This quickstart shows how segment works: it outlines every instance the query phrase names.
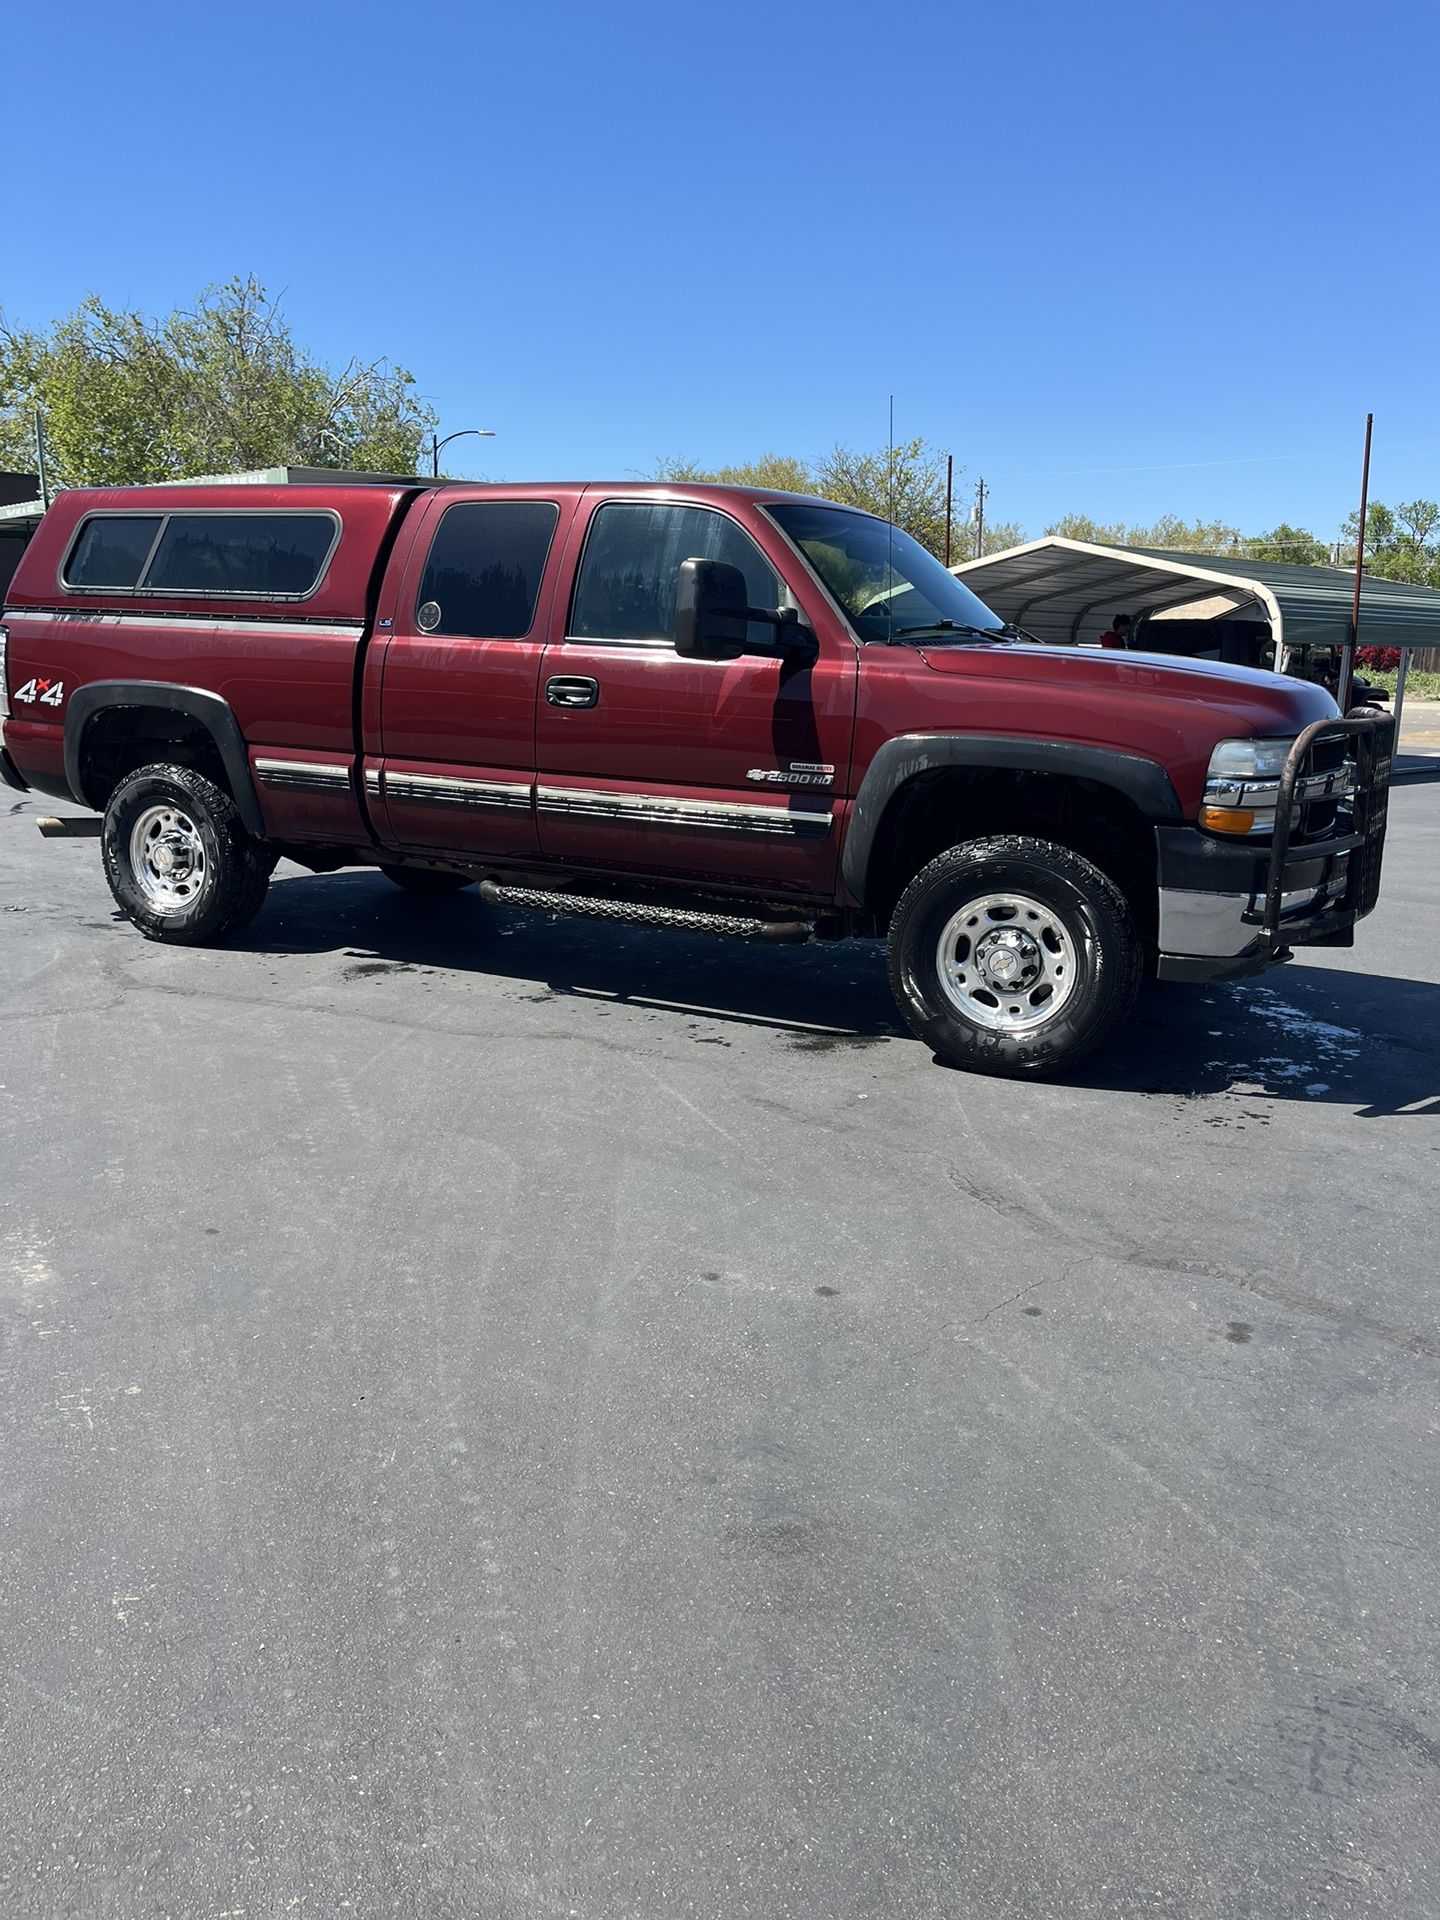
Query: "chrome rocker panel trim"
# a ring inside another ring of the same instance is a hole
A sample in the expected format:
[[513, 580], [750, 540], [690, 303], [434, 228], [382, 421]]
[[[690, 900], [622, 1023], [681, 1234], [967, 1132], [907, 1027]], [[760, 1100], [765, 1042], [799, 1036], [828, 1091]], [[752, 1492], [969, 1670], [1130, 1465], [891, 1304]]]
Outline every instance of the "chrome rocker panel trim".
[[541, 786], [536, 798], [541, 814], [623, 824], [641, 824], [672, 828], [792, 837], [823, 837], [831, 831], [833, 814], [733, 802], [672, 800], [656, 795], [630, 794]]

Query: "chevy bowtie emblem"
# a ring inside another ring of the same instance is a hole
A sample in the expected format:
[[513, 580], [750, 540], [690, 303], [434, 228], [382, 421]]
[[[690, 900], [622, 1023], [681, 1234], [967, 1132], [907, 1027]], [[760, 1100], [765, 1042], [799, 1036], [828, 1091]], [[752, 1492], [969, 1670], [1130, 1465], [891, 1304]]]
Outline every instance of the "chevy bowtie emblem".
[[805, 787], [828, 787], [833, 785], [835, 766], [829, 763], [792, 762], [788, 769], [772, 768], [752, 768], [747, 773], [747, 779], [753, 783]]

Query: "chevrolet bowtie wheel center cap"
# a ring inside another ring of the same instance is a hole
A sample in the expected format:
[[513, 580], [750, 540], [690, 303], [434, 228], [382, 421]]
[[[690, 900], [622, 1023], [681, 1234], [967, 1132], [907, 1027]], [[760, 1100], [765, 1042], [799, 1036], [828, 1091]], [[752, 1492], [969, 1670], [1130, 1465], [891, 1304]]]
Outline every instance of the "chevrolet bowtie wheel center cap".
[[976, 952], [976, 965], [981, 974], [1002, 990], [1027, 984], [1037, 976], [1041, 967], [1040, 951], [1035, 941], [1021, 931], [1009, 929], [988, 935], [979, 943]]

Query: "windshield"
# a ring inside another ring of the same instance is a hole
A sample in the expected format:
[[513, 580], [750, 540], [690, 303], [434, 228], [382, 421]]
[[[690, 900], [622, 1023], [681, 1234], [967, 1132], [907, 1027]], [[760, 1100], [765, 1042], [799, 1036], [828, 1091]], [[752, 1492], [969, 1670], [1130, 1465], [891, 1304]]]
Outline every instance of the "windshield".
[[[939, 623], [1004, 632], [995, 614], [909, 534], [870, 514], [805, 503], [769, 502], [765, 509], [804, 554], [862, 639], [884, 641], [901, 637], [907, 629], [929, 629]], [[929, 640], [946, 637], [927, 633]]]

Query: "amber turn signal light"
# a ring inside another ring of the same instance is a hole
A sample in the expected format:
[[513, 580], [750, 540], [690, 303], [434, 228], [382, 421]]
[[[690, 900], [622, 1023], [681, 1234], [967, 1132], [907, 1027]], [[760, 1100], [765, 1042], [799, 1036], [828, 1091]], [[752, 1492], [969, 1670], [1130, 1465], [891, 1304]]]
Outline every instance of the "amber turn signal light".
[[1254, 809], [1223, 807], [1206, 803], [1200, 808], [1199, 825], [1210, 830], [1229, 834], [1248, 835], [1253, 829], [1256, 817]]

